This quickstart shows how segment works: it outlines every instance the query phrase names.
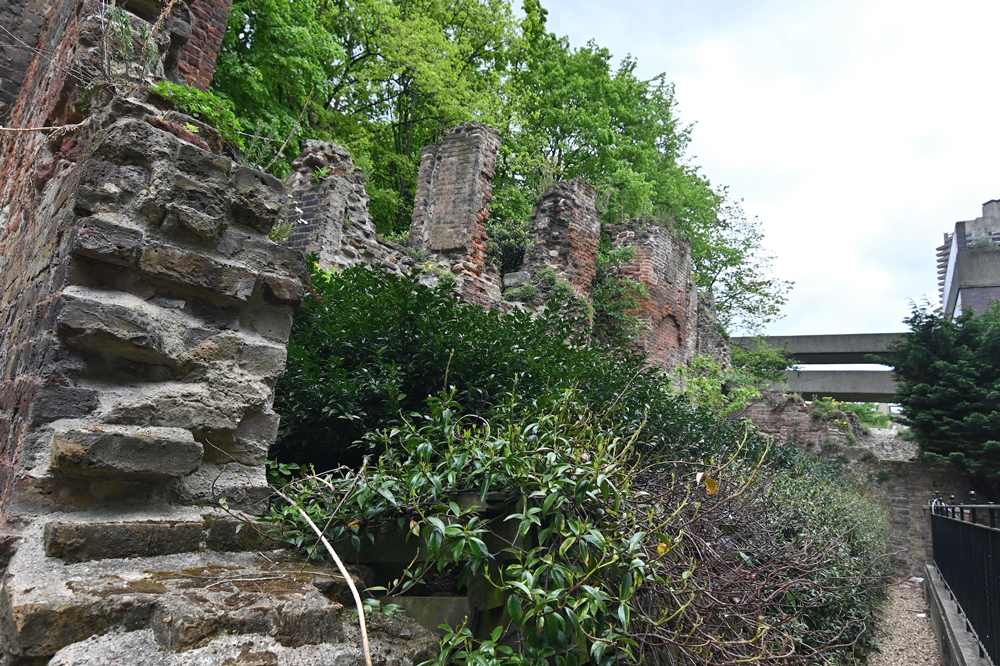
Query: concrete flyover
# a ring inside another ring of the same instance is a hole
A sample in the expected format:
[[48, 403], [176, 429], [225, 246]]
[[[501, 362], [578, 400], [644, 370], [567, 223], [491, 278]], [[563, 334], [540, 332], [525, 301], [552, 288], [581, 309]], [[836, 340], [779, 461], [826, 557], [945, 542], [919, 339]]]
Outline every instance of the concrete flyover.
[[[869, 354], [893, 358], [889, 348], [889, 344], [900, 339], [903, 333], [875, 333], [870, 334], [803, 335], [795, 336], [766, 336], [762, 338], [769, 347], [777, 349], [786, 349], [797, 362], [804, 364], [871, 364]], [[732, 337], [730, 343], [752, 349], [758, 338], [748, 337]]]
[[[796, 362], [804, 365], [825, 364], [867, 364], [874, 368], [880, 366], [871, 360], [871, 356], [879, 356], [891, 360], [893, 355], [889, 348], [891, 343], [900, 339], [903, 333], [878, 333], [872, 334], [807, 335], [801, 336], [767, 336], [762, 339], [770, 348], [785, 349]], [[888, 403], [894, 401], [895, 384], [891, 371], [873, 370], [807, 370], [786, 372], [787, 390], [802, 395], [804, 399], [811, 400], [822, 397], [830, 397], [847, 402], [877, 402]], [[759, 338], [733, 337], [730, 344], [753, 348]]]
[[893, 403], [896, 385], [891, 373], [887, 371], [849, 370], [805, 370], [800, 372], [794, 371], [786, 371], [787, 391], [800, 394], [806, 400], [828, 397], [847, 402], [864, 402]]

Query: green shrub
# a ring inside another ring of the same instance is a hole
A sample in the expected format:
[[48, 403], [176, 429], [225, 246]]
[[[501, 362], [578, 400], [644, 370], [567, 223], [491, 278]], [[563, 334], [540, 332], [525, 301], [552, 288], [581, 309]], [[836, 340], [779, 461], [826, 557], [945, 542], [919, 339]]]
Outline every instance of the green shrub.
[[[366, 433], [400, 424], [402, 415], [423, 410], [428, 397], [455, 386], [455, 399], [468, 413], [492, 419], [502, 405], [501, 397], [515, 390], [529, 405], [571, 389], [579, 391], [579, 401], [593, 408], [616, 404], [616, 420], [606, 426], [626, 438], [642, 429], [635, 446], [648, 450], [669, 450], [679, 456], [725, 455], [742, 437], [743, 425], [716, 416], [707, 403], [697, 404], [673, 394], [668, 377], [644, 366], [644, 357], [625, 347], [611, 348], [584, 345], [589, 333], [575, 298], [549, 301], [549, 307], [537, 317], [518, 312], [502, 315], [460, 301], [447, 284], [431, 289], [420, 284], [416, 276], [400, 277], [365, 265], [332, 274], [311, 266], [314, 298], [296, 314], [289, 343], [287, 371], [276, 387], [275, 407], [283, 421], [272, 456], [283, 462], [309, 462], [321, 470], [359, 462], [368, 449], [358, 444]], [[747, 445], [759, 450], [764, 440], [752, 439]]]
[[[749, 455], [760, 435], [743, 425], [732, 456], [681, 463], [668, 450], [652, 451], [637, 446], [643, 431], [620, 437], [622, 404], [606, 404], [597, 412], [579, 401], [580, 391], [566, 391], [549, 399], [525, 401], [515, 393], [504, 396], [492, 419], [468, 418], [451, 391], [430, 399], [426, 415], [415, 414], [392, 429], [367, 435], [374, 449], [384, 452], [370, 468], [300, 478], [285, 489], [331, 536], [360, 546], [363, 538], [376, 545], [390, 527], [403, 531], [425, 546], [429, 560], [412, 563], [384, 588], [369, 589], [383, 605], [423, 584], [426, 574], [453, 571], [460, 589], [473, 579], [502, 595], [509, 618], [486, 640], [475, 640], [472, 626], [447, 627], [438, 664], [513, 666], [627, 662], [697, 664], [745, 661], [777, 665], [789, 651], [812, 663], [852, 663], [851, 644], [864, 642], [882, 599], [888, 574], [886, 513], [831, 467], [794, 453]], [[268, 518], [277, 524], [274, 535], [321, 556], [314, 536], [293, 507], [277, 504]], [[511, 513], [491, 520], [457, 502], [459, 491], [503, 495]], [[521, 538], [499, 552], [490, 552], [488, 534], [513, 521]]]
[[780, 383], [785, 381], [784, 371], [794, 367], [795, 362], [785, 349], [777, 349], [769, 347], [764, 336], [758, 336], [746, 347], [736, 344], [731, 344], [731, 355], [734, 368], [756, 378], [760, 382]]
[[[370, 602], [391, 604], [394, 596], [418, 590], [428, 573], [450, 571], [460, 587], [475, 577], [502, 595], [510, 621], [484, 641], [466, 626], [448, 627], [439, 664], [550, 665], [635, 661], [695, 664], [745, 660], [777, 665], [790, 650], [809, 662], [851, 664], [853, 645], [870, 640], [864, 629], [874, 624], [888, 574], [886, 513], [838, 470], [787, 447], [775, 447], [747, 422], [723, 418], [718, 402], [721, 380], [709, 373], [679, 396], [664, 375], [644, 368], [642, 357], [621, 348], [589, 347], [572, 302], [553, 302], [538, 318], [516, 313], [503, 316], [458, 301], [449, 287], [421, 287], [416, 276], [398, 277], [366, 266], [330, 274], [312, 268], [313, 300], [295, 316], [287, 372], [277, 387], [276, 405], [283, 421], [271, 477], [333, 537], [360, 546], [363, 538], [377, 543], [388, 528], [402, 529], [426, 545], [431, 559], [413, 563]], [[456, 501], [461, 491], [502, 494], [523, 541], [509, 546], [502, 560], [486, 546], [488, 533], [507, 521], [489, 521]], [[276, 537], [324, 556], [294, 508], [279, 502], [270, 509]], [[295, 472], [295, 460], [327, 469], [343, 461], [354, 465], [323, 474]]]
[[173, 102], [177, 109], [209, 124], [220, 132], [224, 141], [232, 147], [239, 149], [244, 147], [242, 133], [244, 129], [235, 114], [233, 105], [229, 100], [210, 91], [203, 91], [196, 88], [180, 85], [167, 81], [160, 81], [153, 86], [153, 90]]

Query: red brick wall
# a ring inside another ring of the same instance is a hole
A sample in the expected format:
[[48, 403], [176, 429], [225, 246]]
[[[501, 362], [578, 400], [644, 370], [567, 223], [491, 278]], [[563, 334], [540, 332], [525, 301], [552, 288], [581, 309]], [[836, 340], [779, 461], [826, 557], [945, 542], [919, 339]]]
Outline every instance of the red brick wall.
[[533, 210], [530, 231], [533, 241], [527, 252], [523, 269], [534, 275], [538, 269], [552, 268], [559, 278], [565, 280], [573, 286], [576, 296], [588, 299], [592, 297], [600, 239], [600, 220], [596, 205], [596, 190], [588, 183], [580, 179], [555, 183], [548, 188]]
[[813, 418], [808, 407], [800, 396], [776, 392], [765, 392], [760, 400], [750, 405], [740, 416], [748, 418], [763, 432], [774, 437], [781, 442], [805, 448], [812, 445], [820, 444], [824, 434], [821, 422]]
[[209, 88], [214, 77], [216, 60], [221, 48], [231, 8], [232, 0], [192, 0], [189, 6], [191, 18], [191, 37], [180, 53], [177, 68], [179, 74], [192, 86], [204, 90]]
[[501, 141], [495, 128], [479, 123], [469, 123], [458, 126], [446, 133], [441, 143], [424, 149], [421, 158], [410, 236], [410, 246], [427, 250], [448, 266], [458, 279], [458, 289], [462, 299], [492, 308], [500, 301], [499, 273], [486, 256], [486, 224], [489, 218], [489, 205], [492, 198], [495, 159]]
[[665, 227], [639, 220], [631, 220], [623, 223], [605, 226], [614, 246], [631, 246], [636, 249], [637, 257], [620, 271], [624, 277], [640, 281], [645, 285], [649, 296], [635, 313], [646, 327], [637, 342], [648, 354], [650, 365], [669, 371], [683, 364], [696, 355], [698, 337], [697, 330], [698, 316], [697, 288], [691, 277], [690, 243], [673, 236]]
[[[278, 424], [271, 407], [274, 382], [282, 371], [292, 310], [301, 297], [302, 256], [269, 242], [264, 236], [277, 217], [284, 194], [281, 182], [199, 147], [184, 127], [141, 100], [116, 98], [108, 86], [96, 82], [89, 91], [87, 124], [57, 132], [29, 131], [3, 137], [0, 146], [0, 328], [0, 511], [27, 513], [86, 509], [105, 503], [127, 510], [161, 504], [207, 504], [217, 489], [246, 507], [266, 496], [263, 461]], [[69, 72], [88, 71], [79, 64], [92, 57], [79, 35], [93, 17], [85, 2], [56, 0], [38, 46], [49, 57], [35, 58], [27, 69], [9, 124], [15, 127], [62, 126], [84, 122], [79, 97], [82, 86]], [[164, 444], [137, 476], [126, 445], [117, 461], [58, 456], [60, 445], [110, 432], [147, 448], [153, 439]]]
[[[61, 241], [61, 221], [70, 213], [71, 204], [56, 189], [44, 190], [45, 184], [55, 181], [68, 190], [74, 188], [78, 176], [72, 168], [79, 156], [79, 145], [74, 134], [57, 141], [40, 132], [28, 132], [0, 138], [0, 170], [4, 176], [0, 185], [0, 508], [9, 500], [15, 477], [16, 463], [26, 442], [28, 409], [44, 381], [59, 384], [64, 362], [52, 345], [53, 322], [49, 314], [56, 297], [52, 285], [61, 281], [65, 270], [55, 258]], [[65, 64], [71, 62], [77, 45], [77, 0], [59, 0], [52, 6], [47, 25], [39, 40], [39, 47], [50, 58], [34, 58], [24, 72], [20, 96], [11, 111], [10, 127], [47, 126], [81, 119], [67, 116], [67, 97], [72, 94], [72, 84], [68, 83]]]

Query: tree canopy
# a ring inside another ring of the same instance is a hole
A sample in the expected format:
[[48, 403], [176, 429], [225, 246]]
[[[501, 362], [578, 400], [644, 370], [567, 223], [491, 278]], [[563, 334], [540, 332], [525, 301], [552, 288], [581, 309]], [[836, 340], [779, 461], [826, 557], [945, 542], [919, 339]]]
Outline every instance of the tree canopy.
[[897, 357], [893, 364], [897, 385], [897, 398], [903, 408], [903, 414], [926, 458], [934, 462], [951, 462], [971, 475], [981, 488], [998, 498], [1000, 489], [1000, 304], [995, 304], [978, 318], [968, 308], [959, 316], [952, 317], [926, 304], [914, 307], [905, 322], [911, 330], [892, 348]]
[[598, 188], [601, 219], [607, 223], [640, 216], [668, 226], [691, 242], [698, 285], [714, 290], [724, 326], [756, 331], [777, 316], [790, 284], [772, 276], [758, 220], [748, 220], [723, 188], [715, 187], [685, 156], [691, 130], [678, 119], [673, 87], [662, 74], [645, 81], [636, 74], [637, 62], [628, 55], [615, 66], [611, 52], [593, 42], [578, 48], [547, 30], [547, 13], [538, 0], [525, 0], [520, 19], [505, 0], [235, 0], [212, 92], [234, 108], [249, 144], [268, 147], [259, 163], [268, 164], [291, 131], [299, 128], [273, 169], [280, 176], [307, 137], [346, 144], [367, 175], [372, 214], [381, 235], [402, 239], [409, 227], [421, 150], [461, 121], [478, 120], [498, 127], [504, 140], [498, 160], [490, 228], [496, 258], [505, 270], [515, 270], [522, 257], [532, 205], [548, 185], [564, 178], [583, 177]]

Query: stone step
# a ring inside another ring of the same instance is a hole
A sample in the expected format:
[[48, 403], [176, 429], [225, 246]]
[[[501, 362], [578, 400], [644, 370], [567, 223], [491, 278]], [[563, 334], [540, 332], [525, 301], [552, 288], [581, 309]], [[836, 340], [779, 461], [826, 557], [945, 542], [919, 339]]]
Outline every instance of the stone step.
[[[218, 663], [213, 661], [191, 662], [175, 655], [205, 647], [224, 636], [248, 638], [250, 644], [262, 636], [267, 650], [340, 644], [324, 663], [352, 663], [356, 638], [355, 615], [340, 602], [350, 598], [346, 582], [332, 565], [306, 563], [285, 551], [224, 553], [207, 551], [122, 559], [98, 559], [70, 563], [46, 555], [55, 534], [82, 536], [84, 532], [57, 524], [44, 536], [38, 528], [24, 537], [8, 568], [0, 597], [0, 642], [11, 665], [43, 663], [65, 647], [88, 641], [80, 650], [107, 649], [107, 641], [123, 645], [143, 645], [161, 656], [127, 663]], [[422, 660], [433, 656], [438, 642], [412, 619], [400, 618], [375, 621], [373, 641], [386, 650], [414, 654]], [[55, 663], [74, 664], [92, 663], [70, 650], [71, 656]], [[247, 641], [227, 644], [240, 650]], [[294, 661], [265, 661], [259, 663], [299, 663]], [[163, 542], [151, 537], [146, 544]], [[241, 659], [231, 663], [255, 663]]]

